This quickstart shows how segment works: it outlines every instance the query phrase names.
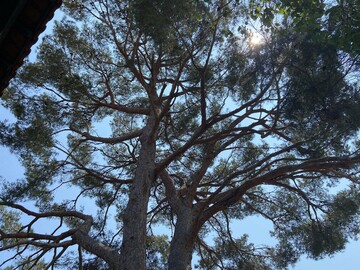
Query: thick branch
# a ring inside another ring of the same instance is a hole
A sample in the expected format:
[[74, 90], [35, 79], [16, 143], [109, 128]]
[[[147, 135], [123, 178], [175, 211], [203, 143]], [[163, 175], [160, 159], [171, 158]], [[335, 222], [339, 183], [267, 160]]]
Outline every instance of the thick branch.
[[109, 108], [126, 113], [131, 114], [149, 115], [150, 113], [150, 109], [138, 107], [130, 107], [123, 105], [122, 105], [115, 103], [109, 103], [97, 102], [96, 105], [100, 107], [105, 107]]
[[167, 172], [168, 171], [164, 170], [160, 172], [159, 175], [165, 187], [165, 190], [168, 201], [170, 205], [174, 211], [176, 213], [180, 211], [178, 204], [180, 203], [179, 197], [175, 187], [173, 181], [171, 177]]
[[78, 244], [83, 248], [93, 254], [101, 258], [108, 263], [112, 270], [113, 269], [118, 269], [121, 262], [119, 253], [116, 250], [109, 247], [99, 241], [96, 240], [89, 236], [88, 233], [82, 230], [78, 230], [72, 237], [74, 241]]
[[88, 134], [90, 133], [80, 131], [76, 129], [72, 126], [70, 126], [70, 130], [71, 130], [78, 134], [82, 136], [87, 140], [98, 142], [111, 144], [115, 144], [119, 143], [138, 137], [142, 134], [142, 130], [137, 130], [123, 135], [118, 137], [108, 138], [95, 136]]
[[360, 154], [352, 157], [330, 157], [310, 160], [294, 165], [286, 165], [259, 176], [251, 179], [245, 182], [240, 186], [218, 194], [212, 198], [212, 203], [214, 204], [204, 211], [203, 211], [201, 219], [204, 222], [216, 213], [238, 202], [247, 191], [259, 185], [266, 183], [270, 183], [286, 179], [288, 175], [297, 171], [308, 172], [326, 172], [335, 169], [350, 169], [352, 165], [360, 163]]

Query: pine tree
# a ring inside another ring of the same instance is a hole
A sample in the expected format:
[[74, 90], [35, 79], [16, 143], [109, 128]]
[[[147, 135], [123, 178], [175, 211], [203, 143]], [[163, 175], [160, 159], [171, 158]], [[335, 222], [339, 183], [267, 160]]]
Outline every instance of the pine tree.
[[[0, 251], [10, 255], [0, 266], [16, 265], [23, 269], [54, 267], [60, 269], [191, 269], [193, 253], [198, 257], [197, 268], [204, 269], [283, 269], [297, 262], [300, 255], [305, 254], [312, 258], [322, 258], [344, 249], [348, 239], [356, 238], [360, 232], [359, 141], [357, 137], [360, 125], [359, 70], [359, 42], [349, 40], [360, 27], [357, 11], [348, 15], [347, 10], [360, 10], [356, 1], [344, 1], [325, 4], [321, 1], [155, 0], [112, 1], [84, 0], [80, 1], [64, 1], [63, 11], [68, 16], [56, 23], [52, 33], [44, 38], [39, 48], [36, 61], [25, 64], [2, 98], [2, 105], [11, 110], [17, 119], [16, 123], [1, 122], [0, 142], [19, 157], [26, 171], [23, 180], [5, 182], [0, 191]], [[251, 243], [246, 235], [234, 237], [234, 225], [251, 216], [267, 219], [273, 224], [272, 236], [279, 241], [275, 246], [266, 245], [260, 248]], [[253, 44], [251, 38], [257, 32], [263, 39]], [[165, 228], [161, 236], [153, 231], [159, 228]], [[15, 225], [8, 225], [10, 215]], [[27, 259], [15, 261], [17, 255]]]

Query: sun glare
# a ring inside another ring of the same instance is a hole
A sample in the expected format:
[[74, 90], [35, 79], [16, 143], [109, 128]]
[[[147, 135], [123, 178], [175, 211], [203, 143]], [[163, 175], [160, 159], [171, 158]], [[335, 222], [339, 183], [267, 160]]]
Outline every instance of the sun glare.
[[258, 33], [252, 33], [250, 37], [250, 44], [253, 46], [257, 46], [263, 43], [264, 41], [264, 40], [263, 36]]

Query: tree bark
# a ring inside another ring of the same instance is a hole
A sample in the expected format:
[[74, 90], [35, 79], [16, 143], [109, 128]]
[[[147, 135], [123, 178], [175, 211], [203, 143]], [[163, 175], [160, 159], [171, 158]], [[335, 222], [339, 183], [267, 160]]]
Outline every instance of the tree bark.
[[177, 218], [174, 235], [170, 247], [170, 253], [168, 261], [168, 270], [190, 270], [195, 239], [197, 232], [197, 227], [195, 223], [194, 212], [191, 207], [183, 207], [181, 213], [177, 214]]
[[121, 251], [122, 263], [122, 270], [146, 270], [146, 233], [147, 209], [151, 186], [155, 176], [155, 158], [156, 144], [151, 135], [154, 130], [154, 122], [153, 117], [150, 117], [141, 137], [140, 136], [141, 146], [137, 167], [132, 185], [130, 191], [128, 203], [124, 213], [123, 226], [123, 239]]

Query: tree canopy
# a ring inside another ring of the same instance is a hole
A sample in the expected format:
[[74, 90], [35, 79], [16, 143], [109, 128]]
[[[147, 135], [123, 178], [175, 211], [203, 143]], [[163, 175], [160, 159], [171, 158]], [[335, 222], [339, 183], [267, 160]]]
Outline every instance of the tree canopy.
[[[56, 22], [52, 33], [46, 36], [39, 46], [36, 60], [25, 64], [2, 98], [2, 104], [14, 114], [16, 122], [1, 121], [0, 142], [18, 156], [26, 171], [23, 179], [5, 181], [0, 190], [0, 252], [8, 256], [0, 265], [9, 269], [176, 269], [192, 269], [192, 255], [196, 254], [195, 267], [201, 269], [284, 269], [297, 262], [301, 255], [319, 259], [344, 249], [349, 239], [356, 239], [360, 232], [360, 151], [359, 147], [360, 109], [359, 83], [360, 5], [357, 0], [332, 1], [250, 0], [131, 0], [70, 0], [63, 3], [64, 18]], [[236, 236], [241, 229], [241, 221], [252, 215], [272, 222], [272, 234], [278, 244], [258, 246], [250, 242], [247, 235]], [[261, 42], [250, 42], [253, 35], [261, 36]]]

